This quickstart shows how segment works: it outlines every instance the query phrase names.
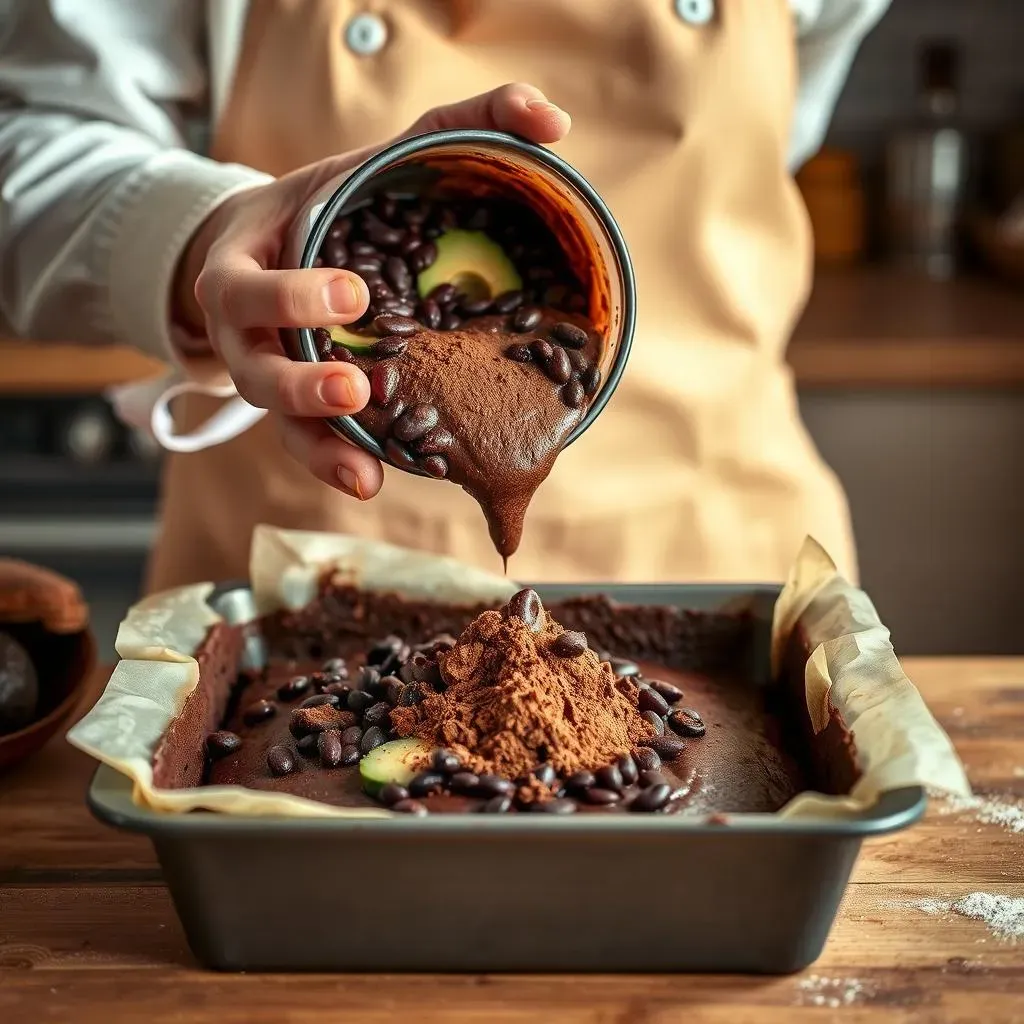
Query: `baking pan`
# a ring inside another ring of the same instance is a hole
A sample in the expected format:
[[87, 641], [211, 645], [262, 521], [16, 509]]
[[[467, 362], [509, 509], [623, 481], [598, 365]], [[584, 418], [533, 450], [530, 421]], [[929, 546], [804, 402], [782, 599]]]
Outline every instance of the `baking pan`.
[[[437, 815], [425, 818], [357, 819], [238, 818], [210, 813], [162, 815], [133, 805], [129, 779], [100, 766], [89, 789], [89, 806], [106, 823], [150, 836], [193, 952], [203, 965], [223, 970], [624, 972], [709, 971], [788, 973], [809, 965], [821, 952], [863, 840], [909, 826], [923, 814], [927, 798], [919, 786], [890, 792], [855, 820], [789, 821], [770, 814], [729, 814], [722, 825], [705, 818], [648, 815], [509, 816]], [[545, 601], [600, 592], [624, 603], [671, 606], [701, 611], [749, 609], [756, 623], [745, 675], [751, 686], [768, 686], [771, 613], [778, 587], [588, 585], [536, 587]], [[221, 590], [217, 606], [228, 617], [244, 614], [245, 596]]]

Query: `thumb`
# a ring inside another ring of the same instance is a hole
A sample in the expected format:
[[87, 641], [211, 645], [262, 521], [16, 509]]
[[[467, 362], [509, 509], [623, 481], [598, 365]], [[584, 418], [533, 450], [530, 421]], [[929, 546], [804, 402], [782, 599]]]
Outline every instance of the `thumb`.
[[538, 88], [524, 83], [511, 83], [488, 92], [451, 104], [431, 109], [418, 119], [400, 138], [406, 138], [431, 131], [466, 128], [490, 129], [514, 133], [537, 143], [551, 143], [560, 141], [568, 132], [572, 123], [569, 114], [548, 100]]

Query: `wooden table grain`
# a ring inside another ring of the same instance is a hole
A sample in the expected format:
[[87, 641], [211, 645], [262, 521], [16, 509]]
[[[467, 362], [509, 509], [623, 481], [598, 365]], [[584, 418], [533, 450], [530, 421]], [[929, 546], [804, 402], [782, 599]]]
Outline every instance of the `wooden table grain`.
[[690, 975], [613, 976], [229, 975], [198, 969], [186, 944], [150, 847], [144, 839], [110, 830], [93, 821], [82, 801], [94, 764], [58, 738], [33, 759], [0, 779], [0, 1021], [10, 1024], [47, 1021], [99, 1024], [121, 1021], [245, 1024], [310, 1021], [519, 1022], [564, 1021], [579, 1024], [694, 1022], [885, 1021], [1024, 1021], [1024, 946], [999, 937], [986, 923], [943, 909], [973, 891], [1024, 899], [1024, 659], [907, 659], [906, 667], [959, 749], [978, 795], [1005, 809], [1001, 821], [986, 823], [983, 809], [953, 810], [935, 801], [923, 823], [909, 831], [866, 843], [824, 954], [807, 972], [785, 977]]

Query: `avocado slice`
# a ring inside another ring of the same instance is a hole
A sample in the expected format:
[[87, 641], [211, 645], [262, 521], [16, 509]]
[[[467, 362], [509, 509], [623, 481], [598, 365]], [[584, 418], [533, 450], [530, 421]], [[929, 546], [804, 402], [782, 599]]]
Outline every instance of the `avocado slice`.
[[356, 353], [366, 353], [378, 339], [373, 336], [367, 336], [356, 334], [347, 330], [344, 326], [336, 325], [328, 329], [334, 344], [343, 346]]
[[404, 786], [420, 771], [428, 765], [432, 748], [425, 742], [415, 737], [408, 737], [387, 742], [374, 749], [360, 760], [359, 768], [363, 789], [369, 796], [376, 796], [385, 784], [394, 783]]
[[438, 254], [432, 265], [418, 275], [417, 288], [421, 297], [425, 297], [438, 285], [451, 283], [471, 301], [491, 299], [505, 292], [522, 289], [522, 281], [514, 266], [502, 248], [483, 232], [455, 229], [445, 233], [436, 239]]

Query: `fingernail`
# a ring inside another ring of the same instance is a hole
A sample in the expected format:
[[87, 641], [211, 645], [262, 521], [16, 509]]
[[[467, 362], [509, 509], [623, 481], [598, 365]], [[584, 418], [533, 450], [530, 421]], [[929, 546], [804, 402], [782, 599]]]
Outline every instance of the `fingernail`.
[[349, 277], [339, 277], [327, 284], [324, 289], [324, 302], [329, 313], [336, 314], [344, 314], [355, 312], [360, 307], [361, 292], [357, 283]]
[[355, 405], [354, 393], [351, 382], [346, 375], [335, 374], [326, 378], [320, 382], [318, 393], [320, 400], [327, 406], [334, 408], [343, 407], [350, 408]]
[[561, 110], [556, 105], [544, 100], [528, 100], [525, 105], [528, 110], [540, 112], [544, 112], [553, 111], [558, 112]]
[[344, 490], [359, 500], [363, 499], [358, 475], [345, 466], [339, 466], [337, 472], [338, 477]]

